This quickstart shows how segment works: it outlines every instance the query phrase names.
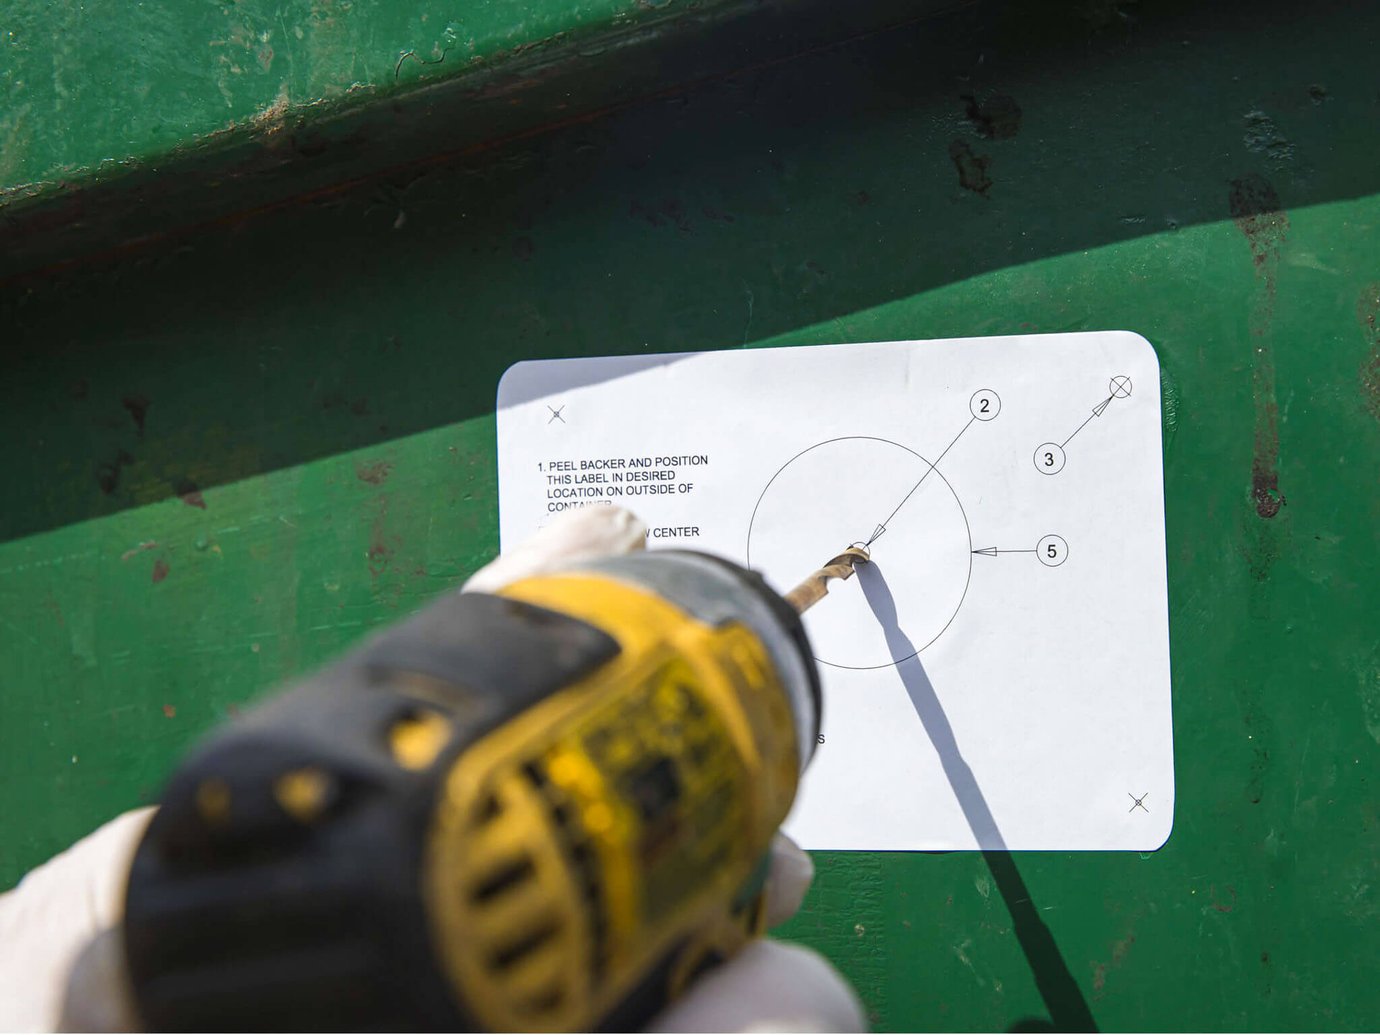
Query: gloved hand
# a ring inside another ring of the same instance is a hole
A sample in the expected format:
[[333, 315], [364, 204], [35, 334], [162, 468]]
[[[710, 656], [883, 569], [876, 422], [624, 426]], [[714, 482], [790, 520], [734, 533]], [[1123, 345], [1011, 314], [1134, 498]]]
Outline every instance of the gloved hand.
[[[128, 1001], [118, 930], [128, 872], [136, 847], [155, 810], [144, 807], [121, 815], [26, 876], [15, 889], [0, 896], [0, 1030], [131, 1030], [136, 1022]], [[702, 976], [681, 999], [653, 1020], [652, 1031], [864, 1031], [860, 1005], [850, 987], [830, 964], [809, 949], [764, 940], [750, 946], [732, 961]], [[462, 588], [466, 591], [493, 591], [516, 580], [592, 559], [643, 548], [646, 528], [630, 513], [619, 508], [595, 507], [570, 511], [538, 534], [477, 572]], [[811, 858], [781, 834], [773, 846], [767, 889], [767, 924], [778, 925], [796, 912], [813, 877]]]

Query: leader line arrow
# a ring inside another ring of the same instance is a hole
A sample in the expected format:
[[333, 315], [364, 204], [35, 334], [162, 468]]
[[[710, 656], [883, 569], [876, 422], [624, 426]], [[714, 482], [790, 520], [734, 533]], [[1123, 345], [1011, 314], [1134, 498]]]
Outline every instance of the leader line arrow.
[[975, 555], [996, 557], [995, 556], [1007, 554], [1019, 554], [1036, 553], [1036, 550], [1032, 549], [1003, 550], [996, 547], [988, 547], [971, 551]]
[[1094, 417], [1101, 417], [1116, 396], [1112, 395], [1102, 401], [1092, 409], [1091, 413], [1077, 429], [1060, 444], [1061, 448], [1065, 447]]
[[888, 524], [922, 486], [925, 481], [977, 418], [973, 416], [968, 420], [934, 462], [928, 466], [920, 478], [895, 507], [883, 522], [876, 525], [872, 534], [862, 545], [864, 549], [868, 548], [887, 531]]
[[1104, 415], [1108, 408], [1114, 400], [1129, 398], [1132, 392], [1132, 381], [1127, 375], [1114, 375], [1108, 382], [1109, 395], [1092, 408], [1090, 415], [1060, 444], [1062, 450], [1089, 423], [1095, 418], [1099, 418]]

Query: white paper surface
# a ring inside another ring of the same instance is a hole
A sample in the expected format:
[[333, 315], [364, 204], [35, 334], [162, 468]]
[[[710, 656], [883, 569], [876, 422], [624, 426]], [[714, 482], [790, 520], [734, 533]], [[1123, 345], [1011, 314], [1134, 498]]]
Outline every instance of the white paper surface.
[[808, 849], [1155, 849], [1169, 837], [1174, 799], [1158, 358], [1143, 337], [1119, 331], [518, 363], [504, 375], [498, 398], [501, 539], [505, 548], [530, 535], [566, 506], [620, 503], [637, 512], [651, 527], [648, 546], [703, 549], [752, 565], [783, 592], [850, 543], [869, 540], [874, 561], [805, 615], [824, 683], [823, 736], [786, 829]]

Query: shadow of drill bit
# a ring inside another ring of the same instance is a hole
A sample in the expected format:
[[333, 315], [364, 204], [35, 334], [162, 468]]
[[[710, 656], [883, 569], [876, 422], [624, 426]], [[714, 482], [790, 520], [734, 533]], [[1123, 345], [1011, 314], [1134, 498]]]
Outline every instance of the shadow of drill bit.
[[857, 575], [867, 603], [881, 625], [892, 656], [906, 658], [897, 668], [909, 698], [940, 760], [944, 772], [978, 844], [1012, 920], [1014, 931], [1055, 1029], [1065, 1031], [1097, 1031], [1093, 1016], [1051, 933], [1041, 917], [1008, 849], [974, 774], [964, 758], [951, 725], [913, 643], [900, 628], [894, 598], [876, 561], [858, 566]]

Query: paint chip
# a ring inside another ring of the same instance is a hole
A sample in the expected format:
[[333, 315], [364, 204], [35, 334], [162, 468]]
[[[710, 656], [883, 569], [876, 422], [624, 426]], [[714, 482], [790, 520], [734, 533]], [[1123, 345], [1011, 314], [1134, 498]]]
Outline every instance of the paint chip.
[[121, 561], [127, 561], [138, 553], [152, 549], [158, 545], [156, 541], [142, 541], [135, 547], [124, 552], [121, 556]]
[[361, 481], [376, 486], [380, 485], [388, 478], [393, 466], [392, 462], [381, 460], [368, 463], [361, 463], [356, 465], [356, 476]]

